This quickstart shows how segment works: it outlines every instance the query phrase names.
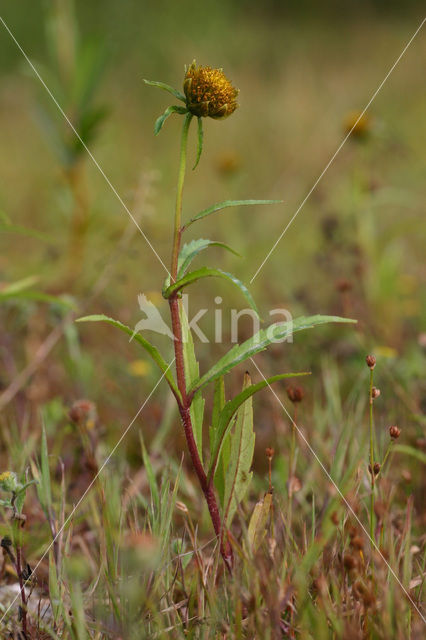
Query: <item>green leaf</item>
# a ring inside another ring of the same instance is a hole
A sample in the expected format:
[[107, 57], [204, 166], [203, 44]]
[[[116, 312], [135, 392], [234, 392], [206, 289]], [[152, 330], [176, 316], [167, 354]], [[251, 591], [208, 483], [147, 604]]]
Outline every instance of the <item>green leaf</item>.
[[212, 214], [223, 209], [231, 207], [251, 205], [260, 205], [279, 204], [283, 202], [282, 200], [228, 200], [216, 204], [202, 211], [192, 218], [184, 225], [184, 229], [190, 226], [194, 222]]
[[46, 511], [46, 516], [51, 517], [52, 498], [50, 478], [49, 461], [47, 441], [46, 432], [43, 424], [42, 431], [41, 454], [41, 474], [40, 491], [43, 496], [43, 505]]
[[142, 452], [142, 456], [143, 462], [146, 472], [151, 494], [152, 502], [157, 514], [160, 510], [160, 497], [156, 480], [155, 475], [148, 452], [147, 452], [143, 438], [142, 432], [140, 432], [140, 439]]
[[410, 446], [401, 444], [397, 444], [393, 446], [393, 451], [405, 454], [414, 457], [420, 461], [424, 464], [426, 464], [426, 455], [420, 450]]
[[4, 301], [4, 300], [20, 298], [61, 305], [66, 308], [73, 308], [74, 304], [69, 300], [57, 296], [53, 296], [40, 291], [28, 290], [38, 280], [38, 276], [30, 276], [7, 285], [0, 290], [0, 301]]
[[0, 296], [4, 296], [17, 293], [27, 289], [37, 282], [39, 280], [38, 276], [30, 276], [14, 282], [4, 287], [0, 290]]
[[[186, 387], [190, 386], [194, 380], [198, 378], [199, 374], [199, 366], [195, 354], [194, 345], [185, 310], [181, 301], [179, 301], [179, 311], [181, 323], [184, 361], [185, 377]], [[201, 462], [203, 461], [202, 448], [204, 406], [205, 402], [201, 394], [197, 394], [193, 399], [190, 409], [190, 415], [193, 428], [196, 445]]]
[[[212, 415], [212, 424], [209, 431], [210, 439], [210, 451], [212, 451], [219, 422], [220, 413], [225, 405], [225, 392], [224, 377], [222, 376], [215, 381], [214, 386], [213, 406]], [[226, 470], [229, 462], [230, 448], [229, 437], [225, 437], [223, 443], [220, 457], [218, 461], [214, 478], [214, 483], [217, 490], [222, 507], [224, 506], [225, 490], [225, 482]]]
[[158, 117], [155, 123], [154, 128], [154, 135], [158, 135], [162, 128], [166, 120], [171, 114], [176, 113], [183, 114], [187, 113], [187, 108], [176, 105], [172, 105], [165, 110], [163, 114]]
[[195, 382], [190, 390], [194, 393], [222, 375], [223, 375], [240, 363], [253, 356], [266, 348], [272, 343], [286, 338], [299, 331], [312, 328], [321, 325], [333, 322], [344, 323], [356, 323], [356, 320], [349, 319], [333, 316], [325, 316], [317, 315], [308, 317], [303, 316], [290, 322], [282, 322], [271, 325], [266, 329], [262, 329], [249, 339], [240, 345], [238, 343], [233, 347], [207, 372], [197, 381]]
[[221, 242], [218, 242], [200, 238], [183, 245], [178, 258], [178, 273], [177, 275], [178, 279], [183, 277], [192, 261], [199, 253], [210, 246], [218, 246], [226, 249], [235, 255], [240, 255], [226, 244]]
[[[225, 487], [225, 506], [223, 520], [224, 526], [230, 525], [239, 503], [242, 501], [250, 483], [252, 475], [250, 471], [253, 458], [255, 441], [255, 435], [253, 427], [253, 414], [252, 397], [250, 396], [238, 409], [234, 430], [229, 432], [230, 450], [230, 454], [228, 464], [226, 468]], [[244, 377], [243, 392], [252, 385], [250, 376], [247, 372]]]
[[193, 167], [193, 171], [196, 168], [200, 160], [203, 148], [203, 127], [202, 118], [198, 116], [198, 128], [197, 149], [197, 154], [195, 163]]
[[28, 236], [33, 237], [39, 240], [52, 243], [54, 239], [45, 234], [45, 233], [30, 229], [20, 225], [13, 225], [7, 222], [3, 223], [0, 222], [0, 233], [10, 233]]
[[152, 81], [144, 79], [145, 84], [159, 88], [164, 90], [170, 93], [180, 100], [186, 103], [186, 98], [184, 94], [165, 83], [156, 81]]
[[258, 310], [250, 293], [243, 283], [233, 275], [219, 269], [204, 267], [203, 267], [184, 276], [168, 287], [163, 292], [163, 296], [167, 299], [174, 293], [182, 289], [192, 283], [206, 277], [219, 277], [229, 281], [236, 285], [240, 290], [249, 304], [258, 316]]
[[231, 426], [231, 420], [242, 404], [254, 395], [254, 394], [275, 382], [291, 377], [299, 377], [311, 374], [308, 372], [300, 372], [298, 373], [288, 373], [276, 375], [253, 385], [248, 386], [246, 385], [243, 391], [225, 404], [220, 414], [215, 434], [213, 445], [211, 448], [211, 456], [208, 474], [208, 481], [214, 475], [219, 457], [221, 453], [222, 444]]
[[133, 337], [149, 354], [159, 367], [164, 374], [164, 376], [176, 398], [181, 401], [179, 390], [177, 388], [169, 367], [162, 357], [157, 348], [147, 341], [138, 333], [134, 334], [133, 330], [119, 321], [102, 314], [97, 314], [83, 317], [76, 320], [76, 322], [106, 322], [118, 328], [128, 335]]
[[248, 530], [248, 537], [250, 545], [253, 551], [256, 551], [265, 536], [267, 523], [272, 505], [272, 492], [268, 492], [261, 501], [257, 502], [250, 520]]
[[73, 97], [73, 103], [78, 104], [79, 111], [83, 113], [87, 110], [92, 101], [94, 95], [104, 74], [107, 58], [107, 53], [105, 44], [97, 39], [85, 40], [78, 48], [76, 52], [77, 59], [75, 67], [75, 75], [72, 89]]

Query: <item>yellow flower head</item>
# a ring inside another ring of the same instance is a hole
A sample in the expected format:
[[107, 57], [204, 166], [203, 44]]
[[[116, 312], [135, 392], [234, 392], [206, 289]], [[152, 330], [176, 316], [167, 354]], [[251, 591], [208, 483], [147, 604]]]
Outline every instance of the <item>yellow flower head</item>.
[[366, 113], [355, 111], [350, 111], [346, 116], [343, 123], [343, 128], [345, 133], [351, 132], [352, 137], [360, 139], [366, 138], [370, 134], [371, 130], [371, 120], [370, 116]]
[[0, 474], [0, 487], [3, 491], [7, 491], [12, 492], [16, 490], [18, 486], [17, 477], [15, 473], [10, 471], [5, 471]]
[[214, 69], [209, 66], [197, 66], [195, 60], [186, 71], [183, 88], [186, 98], [187, 109], [194, 115], [198, 117], [211, 117], [219, 120], [232, 114], [238, 106], [236, 99], [239, 92], [231, 83], [224, 74], [222, 69]]

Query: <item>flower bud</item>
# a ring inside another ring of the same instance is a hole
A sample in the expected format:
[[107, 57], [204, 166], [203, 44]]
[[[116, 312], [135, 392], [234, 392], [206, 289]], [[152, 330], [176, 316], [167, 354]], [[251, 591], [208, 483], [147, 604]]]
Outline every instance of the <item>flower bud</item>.
[[398, 426], [394, 425], [389, 427], [389, 433], [391, 438], [394, 439], [398, 439], [400, 435], [401, 431]]
[[17, 478], [16, 473], [10, 471], [6, 471], [0, 474], [0, 489], [7, 492], [15, 492], [19, 486]]
[[366, 357], [366, 361], [367, 365], [370, 369], [374, 369], [374, 368], [376, 364], [376, 359], [374, 355], [367, 355]]

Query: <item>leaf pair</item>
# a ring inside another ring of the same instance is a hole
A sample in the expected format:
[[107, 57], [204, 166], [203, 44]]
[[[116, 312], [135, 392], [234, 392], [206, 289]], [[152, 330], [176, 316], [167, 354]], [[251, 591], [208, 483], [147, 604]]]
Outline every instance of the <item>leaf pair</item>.
[[[154, 130], [155, 135], [158, 135], [162, 128], [166, 120], [171, 114], [176, 113], [182, 115], [190, 113], [185, 105], [185, 107], [178, 105], [172, 105], [166, 109], [164, 113], [155, 121]], [[159, 88], [168, 92], [186, 104], [186, 98], [184, 94], [165, 83], [156, 81], [151, 81], [144, 79], [144, 82], [148, 85]], [[198, 125], [197, 148], [196, 160], [192, 170], [194, 170], [197, 166], [201, 157], [203, 146], [203, 127], [202, 118], [198, 116]]]

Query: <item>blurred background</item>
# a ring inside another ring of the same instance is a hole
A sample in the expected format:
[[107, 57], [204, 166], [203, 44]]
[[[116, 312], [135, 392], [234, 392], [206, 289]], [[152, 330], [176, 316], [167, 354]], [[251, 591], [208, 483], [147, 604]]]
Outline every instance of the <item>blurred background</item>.
[[[100, 166], [165, 263], [169, 264], [181, 118], [172, 115], [157, 138], [153, 133], [154, 121], [174, 99], [144, 84], [143, 78], [162, 81], [181, 89], [185, 64], [196, 62], [222, 68], [240, 91], [240, 108], [226, 121], [205, 120], [204, 152], [196, 172], [191, 171], [196, 149], [195, 126], [190, 136], [190, 158], [184, 197], [184, 216], [188, 217], [215, 202], [228, 199], [282, 198], [281, 206], [230, 209], [191, 227], [187, 238], [204, 237], [229, 243], [242, 257], [213, 248], [203, 262], [234, 273], [247, 284], [424, 17], [421, 2], [301, 2], [218, 0], [213, 3], [133, 0], [94, 2], [1, 0], [1, 16], [90, 149]], [[106, 181], [68, 127], [4, 25], [0, 23], [0, 257], [1, 335], [0, 406], [7, 424], [16, 426], [16, 447], [25, 434], [39, 434], [42, 411], [50, 434], [70, 430], [66, 411], [78, 398], [87, 397], [97, 405], [100, 432], [107, 451], [139, 408], [159, 376], [142, 351], [110, 327], [66, 322], [67, 314], [106, 313], [133, 327], [141, 318], [136, 295], [144, 291], [167, 318], [168, 307], [160, 294], [165, 272]], [[424, 368], [426, 298], [424, 284], [426, 133], [426, 37], [421, 31], [250, 287], [266, 322], [271, 308], [284, 307], [294, 316], [317, 313], [345, 315], [359, 320], [356, 328], [333, 325], [296, 338], [293, 345], [279, 345], [257, 360], [265, 374], [308, 369], [314, 373], [306, 384], [307, 404], [327, 401], [327, 380], [347, 395], [365, 385], [368, 372], [362, 360], [370, 350], [378, 357], [379, 385], [387, 402], [379, 425], [410, 423], [413, 443], [421, 434], [421, 410], [426, 404]], [[245, 307], [244, 300], [227, 285], [213, 280], [191, 288], [190, 314], [203, 306], [211, 311], [199, 324], [212, 343], [197, 345], [203, 370], [229, 348], [228, 309]], [[265, 391], [256, 404], [259, 457], [283, 427], [279, 411]], [[145, 409], [140, 424], [149, 442], [168, 421], [176, 420], [162, 386]], [[216, 295], [223, 297], [224, 344], [215, 345], [212, 320]], [[172, 354], [168, 340], [152, 336], [167, 358]], [[315, 429], [315, 416], [307, 409], [303, 419], [307, 429]], [[237, 375], [229, 380], [229, 389], [239, 389], [242, 380]], [[250, 323], [241, 321], [241, 340], [249, 335]], [[132, 460], [132, 435], [122, 446]], [[335, 422], [344, 418], [336, 408]], [[184, 444], [176, 435], [178, 451]]]

